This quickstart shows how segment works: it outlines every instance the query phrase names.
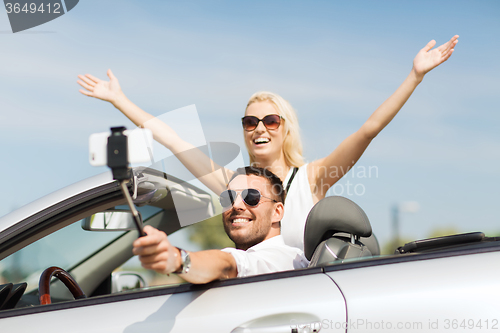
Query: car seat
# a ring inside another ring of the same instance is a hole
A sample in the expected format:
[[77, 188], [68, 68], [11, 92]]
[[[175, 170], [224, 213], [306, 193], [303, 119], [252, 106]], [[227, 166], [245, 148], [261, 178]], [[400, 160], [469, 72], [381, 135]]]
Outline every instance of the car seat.
[[380, 254], [380, 250], [377, 239], [372, 234], [372, 229], [368, 218], [362, 209], [354, 202], [346, 198], [338, 196], [331, 196], [320, 200], [312, 209], [307, 217], [304, 235], [304, 252], [306, 257], [310, 262], [309, 267], [320, 266], [340, 260], [376, 255]]

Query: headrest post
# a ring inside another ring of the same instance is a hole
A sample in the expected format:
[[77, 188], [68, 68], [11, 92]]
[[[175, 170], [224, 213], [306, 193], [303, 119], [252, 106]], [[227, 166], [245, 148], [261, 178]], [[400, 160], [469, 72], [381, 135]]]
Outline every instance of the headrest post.
[[351, 236], [351, 242], [352, 244], [356, 244], [355, 237], [355, 235], [353, 234], [349, 235]]

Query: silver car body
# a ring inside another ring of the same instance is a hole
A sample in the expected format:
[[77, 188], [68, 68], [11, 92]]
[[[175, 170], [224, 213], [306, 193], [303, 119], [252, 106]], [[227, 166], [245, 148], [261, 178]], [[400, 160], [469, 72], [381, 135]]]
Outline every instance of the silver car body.
[[[334, 262], [326, 266], [213, 282], [205, 285], [179, 284], [154, 287], [111, 294], [107, 293], [74, 301], [71, 295], [60, 282], [52, 282], [51, 296], [59, 301], [43, 306], [35, 304], [36, 290], [25, 293], [23, 305], [13, 309], [0, 311], [0, 327], [3, 332], [47, 332], [62, 329], [74, 332], [344, 332], [377, 332], [384, 331], [429, 332], [457, 330], [480, 331], [499, 329], [500, 267], [500, 245], [497, 241], [452, 247], [440, 250], [402, 255], [378, 256]], [[122, 204], [124, 200], [108, 173], [78, 183], [49, 195], [0, 219], [0, 258], [5, 258], [31, 243], [99, 211]], [[156, 226], [170, 223], [167, 232], [173, 232], [181, 227], [175, 209], [190, 210], [216, 216], [218, 211], [211, 196], [170, 176], [164, 181], [159, 173], [149, 175], [147, 170], [135, 171], [138, 176], [130, 190], [137, 197], [145, 178], [164, 186], [166, 191], [158, 201], [150, 201], [164, 209], [145, 222]], [[131, 257], [131, 243], [137, 236], [137, 231], [129, 231], [72, 267], [68, 272], [75, 278], [87, 295], [92, 295], [113, 270]], [[172, 188], [180, 191], [184, 201], [174, 209], [170, 203], [158, 204], [166, 200], [165, 194], [172, 195]]]

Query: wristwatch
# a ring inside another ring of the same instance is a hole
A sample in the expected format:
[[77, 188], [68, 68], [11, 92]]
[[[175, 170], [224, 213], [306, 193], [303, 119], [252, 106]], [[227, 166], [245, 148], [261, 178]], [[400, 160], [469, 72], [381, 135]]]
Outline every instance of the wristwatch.
[[184, 274], [188, 273], [190, 269], [191, 263], [190, 257], [188, 252], [180, 248], [176, 248], [180, 251], [181, 259], [181, 264], [180, 268], [176, 271], [173, 273], [178, 274]]

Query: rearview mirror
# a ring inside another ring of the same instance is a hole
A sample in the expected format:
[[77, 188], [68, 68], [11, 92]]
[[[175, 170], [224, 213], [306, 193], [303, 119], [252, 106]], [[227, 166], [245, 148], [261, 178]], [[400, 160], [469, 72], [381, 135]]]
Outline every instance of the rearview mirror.
[[[89, 231], [120, 231], [137, 230], [132, 213], [133, 212], [126, 210], [113, 209], [102, 212], [97, 213], [86, 218], [82, 222], [82, 229]], [[142, 223], [142, 217], [138, 211], [140, 219]]]

